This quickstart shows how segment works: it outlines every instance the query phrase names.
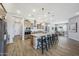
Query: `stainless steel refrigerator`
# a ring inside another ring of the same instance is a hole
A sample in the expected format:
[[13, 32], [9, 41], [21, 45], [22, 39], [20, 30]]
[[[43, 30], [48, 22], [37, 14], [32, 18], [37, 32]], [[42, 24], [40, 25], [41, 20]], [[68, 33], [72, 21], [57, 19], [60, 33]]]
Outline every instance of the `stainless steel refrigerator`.
[[6, 24], [5, 26], [5, 21], [1, 19], [0, 20], [0, 55], [4, 55], [4, 36], [6, 32], [5, 29]]

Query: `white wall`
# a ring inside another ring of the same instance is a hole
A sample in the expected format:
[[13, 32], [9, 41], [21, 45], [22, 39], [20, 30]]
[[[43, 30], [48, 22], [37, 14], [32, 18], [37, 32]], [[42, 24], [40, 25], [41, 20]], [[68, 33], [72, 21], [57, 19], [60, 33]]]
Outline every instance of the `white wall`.
[[19, 24], [18, 25], [17, 21], [22, 19], [18, 18], [12, 16], [8, 14], [6, 16], [7, 27], [7, 31], [9, 36], [9, 40], [8, 43], [13, 43], [13, 39], [15, 35], [22, 35], [22, 24], [21, 23]]
[[[55, 33], [55, 29], [53, 30], [52, 31], [52, 27], [55, 27], [55, 24], [61, 24], [68, 23], [68, 20], [66, 20], [62, 21], [64, 20], [59, 21], [61, 20], [55, 21], [56, 20], [51, 21], [53, 20], [48, 20], [48, 21], [50, 25], [50, 32]], [[64, 27], [64, 31], [66, 28], [67, 27]]]
[[[75, 16], [69, 19], [69, 27], [72, 23], [76, 23], [77, 22], [78, 26], [77, 24], [78, 28], [77, 26], [77, 32], [72, 32], [71, 29], [68, 31], [69, 38], [79, 41], [79, 15], [77, 16]], [[69, 28], [68, 27], [68, 29], [69, 29]]]

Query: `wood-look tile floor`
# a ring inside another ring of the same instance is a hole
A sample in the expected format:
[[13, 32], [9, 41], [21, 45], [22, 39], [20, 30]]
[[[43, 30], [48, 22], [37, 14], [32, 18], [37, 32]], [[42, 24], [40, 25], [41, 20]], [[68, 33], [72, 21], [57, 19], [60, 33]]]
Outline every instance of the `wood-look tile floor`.
[[28, 42], [28, 40], [26, 40], [22, 41], [22, 40], [18, 38], [19, 39], [16, 38], [14, 42], [15, 43], [13, 43], [6, 45], [5, 49], [5, 53], [8, 53], [5, 55], [10, 56], [79, 56], [79, 42], [74, 40], [68, 39], [65, 37], [59, 37], [59, 42], [58, 40], [57, 44], [52, 47], [50, 47], [52, 48], [47, 51], [46, 50], [44, 54], [41, 54], [41, 50], [34, 49], [27, 44]]

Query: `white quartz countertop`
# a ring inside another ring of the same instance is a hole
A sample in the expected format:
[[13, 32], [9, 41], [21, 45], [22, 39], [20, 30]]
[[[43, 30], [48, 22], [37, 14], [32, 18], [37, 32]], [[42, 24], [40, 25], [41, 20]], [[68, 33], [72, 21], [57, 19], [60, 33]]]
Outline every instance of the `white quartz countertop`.
[[53, 33], [34, 33], [36, 34], [31, 34], [32, 36], [37, 37], [44, 36], [50, 34], [51, 35]]
[[45, 36], [46, 34], [41, 33], [37, 33], [35, 34], [30, 34], [35, 37]]

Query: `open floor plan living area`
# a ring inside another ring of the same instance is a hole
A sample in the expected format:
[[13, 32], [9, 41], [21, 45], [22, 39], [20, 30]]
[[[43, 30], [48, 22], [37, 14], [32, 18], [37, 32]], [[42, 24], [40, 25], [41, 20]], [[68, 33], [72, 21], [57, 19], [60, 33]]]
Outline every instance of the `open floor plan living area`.
[[79, 56], [79, 3], [0, 3], [0, 56]]

